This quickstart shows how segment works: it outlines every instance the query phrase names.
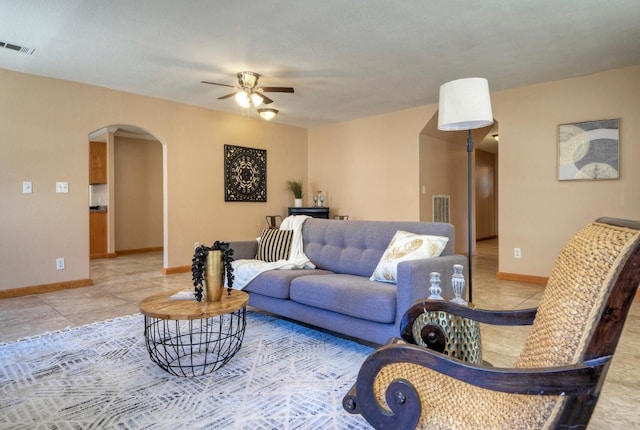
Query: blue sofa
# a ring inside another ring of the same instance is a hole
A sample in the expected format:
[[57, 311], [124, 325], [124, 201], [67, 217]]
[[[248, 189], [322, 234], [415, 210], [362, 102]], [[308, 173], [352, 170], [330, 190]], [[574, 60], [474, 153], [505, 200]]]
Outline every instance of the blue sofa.
[[[454, 228], [451, 224], [437, 223], [375, 221], [344, 221], [309, 218], [304, 223], [302, 230], [304, 252], [315, 265], [317, 269], [285, 270], [272, 270], [261, 273], [243, 289], [249, 293], [249, 305], [277, 315], [377, 344], [385, 344], [390, 337], [399, 336], [399, 325], [404, 312], [418, 299], [429, 295], [430, 273], [435, 271], [441, 273], [443, 297], [453, 298], [450, 281], [454, 264], [461, 264], [466, 267], [466, 257], [454, 254]], [[396, 284], [373, 281], [369, 279], [392, 238], [399, 229], [414, 233], [449, 237], [449, 240], [440, 257], [402, 262], [398, 264]], [[251, 259], [256, 257], [257, 241], [231, 241], [235, 259]]]

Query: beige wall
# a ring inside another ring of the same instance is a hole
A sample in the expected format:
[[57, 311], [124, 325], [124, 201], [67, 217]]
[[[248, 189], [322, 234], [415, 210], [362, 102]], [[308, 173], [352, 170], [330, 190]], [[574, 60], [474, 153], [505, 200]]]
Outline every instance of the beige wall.
[[116, 136], [114, 148], [114, 189], [113, 208], [115, 212], [115, 248], [116, 252], [124, 250], [136, 250], [163, 246], [163, 169], [162, 146], [158, 141], [121, 137]]
[[[456, 253], [467, 253], [467, 171], [466, 132], [441, 132], [437, 130], [437, 104], [317, 128], [309, 130], [309, 175], [313, 191], [320, 189], [327, 192], [332, 213], [345, 213], [356, 219], [432, 221], [432, 195], [437, 194], [451, 195], [451, 221], [456, 227]], [[474, 131], [474, 141], [480, 142], [490, 128]]]
[[[314, 191], [323, 190], [333, 211], [361, 219], [420, 220], [427, 209], [420, 191], [423, 139], [420, 135], [437, 110], [436, 104], [305, 130], [145, 97], [79, 84], [0, 70], [0, 198], [1, 212], [0, 289], [88, 278], [88, 243], [87, 186], [88, 134], [109, 125], [133, 124], [151, 133], [163, 144], [166, 212], [165, 248], [167, 268], [189, 264], [194, 242], [254, 238], [264, 226], [264, 214], [284, 214], [292, 199], [286, 188], [286, 180], [303, 178], [308, 205]], [[556, 254], [568, 237], [588, 221], [603, 215], [640, 219], [640, 171], [634, 167], [640, 159], [640, 122], [640, 65], [603, 73], [492, 93], [494, 117], [500, 121], [499, 196], [500, 272], [547, 277]], [[620, 118], [621, 180], [559, 183], [556, 178], [557, 124], [608, 118]], [[222, 180], [222, 146], [226, 143], [268, 149], [268, 203], [224, 203]], [[461, 180], [450, 186], [455, 194], [465, 193], [466, 153], [453, 154], [450, 169]], [[70, 194], [54, 194], [55, 181], [69, 180]], [[22, 195], [22, 180], [33, 180], [34, 194]], [[56, 257], [67, 258], [67, 270], [55, 271]], [[512, 259], [513, 247], [522, 247], [522, 260]], [[456, 220], [458, 240], [465, 234]]]
[[[123, 124], [137, 126], [149, 132], [163, 144], [165, 185], [165, 266], [170, 268], [190, 264], [194, 242], [209, 243], [215, 240], [248, 239], [255, 237], [265, 225], [264, 214], [285, 214], [291, 200], [285, 181], [291, 178], [307, 178], [307, 130], [146, 97], [70, 82], [0, 70], [0, 202], [1, 208], [0, 231], [0, 290], [89, 278], [88, 162], [89, 134], [107, 126]], [[225, 203], [223, 192], [223, 144], [230, 144], [268, 149], [268, 203]], [[55, 194], [55, 181], [69, 181], [69, 194]], [[22, 181], [33, 181], [33, 194], [22, 195]], [[66, 270], [56, 271], [54, 260], [59, 257], [65, 257]]]
[[[499, 217], [500, 251], [499, 264], [501, 272], [540, 276], [548, 276], [551, 266], [563, 243], [587, 222], [604, 215], [627, 218], [640, 219], [640, 170], [637, 166], [640, 159], [640, 65], [602, 73], [499, 92], [492, 94], [494, 116], [500, 121], [499, 184]], [[620, 180], [594, 181], [558, 181], [556, 176], [558, 124], [620, 117]], [[522, 259], [513, 259], [513, 247], [522, 247]]]
[[[456, 237], [455, 252], [466, 255], [468, 251], [468, 225], [467, 220], [468, 208], [467, 204], [468, 198], [468, 168], [467, 137], [467, 131], [445, 132], [437, 130], [437, 106], [432, 104], [434, 110], [420, 135], [420, 188], [425, 191], [420, 196], [420, 204], [421, 210], [420, 221], [427, 222], [432, 221], [432, 201], [433, 195], [450, 195], [450, 221], [455, 227]], [[476, 130], [471, 134], [475, 142], [480, 142], [489, 131], [491, 127]], [[475, 229], [472, 225], [472, 253], [475, 253]], [[475, 203], [472, 196], [472, 212], [475, 218]], [[471, 155], [472, 165], [475, 165], [475, 150]]]
[[[422, 107], [320, 127], [309, 130], [309, 181], [304, 193], [310, 198], [319, 189], [326, 195], [332, 215], [337, 213], [349, 215], [351, 219], [388, 220], [418, 220], [420, 215], [419, 186], [419, 135], [426, 121], [429, 108]], [[306, 199], [305, 204], [313, 204], [312, 200]]]
[[[640, 170], [634, 168], [640, 158], [640, 146], [637, 141], [640, 129], [640, 65], [587, 76], [492, 93], [493, 113], [501, 125], [498, 164], [498, 228], [500, 239], [499, 268], [500, 272], [546, 277], [561, 247], [572, 234], [589, 221], [604, 215], [640, 219]], [[435, 127], [437, 104], [336, 124], [309, 130], [309, 174], [314, 186], [330, 192], [330, 206], [363, 219], [392, 219], [431, 220], [431, 195], [450, 192], [452, 196], [452, 221], [456, 226], [456, 251], [462, 253], [466, 250], [466, 159], [464, 132], [438, 132]], [[621, 117], [620, 150], [622, 179], [614, 181], [560, 182], [556, 179], [557, 126], [562, 123]], [[474, 131], [474, 142], [480, 142], [488, 130]], [[513, 259], [513, 247], [522, 248], [522, 259]], [[421, 184], [426, 186], [426, 195], [420, 195]], [[449, 183], [437, 178], [449, 177]]]

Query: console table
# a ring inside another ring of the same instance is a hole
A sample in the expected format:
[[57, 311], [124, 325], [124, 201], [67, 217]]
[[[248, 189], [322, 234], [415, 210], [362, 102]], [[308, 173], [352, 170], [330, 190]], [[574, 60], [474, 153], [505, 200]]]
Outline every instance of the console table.
[[316, 218], [320, 218], [329, 219], [329, 207], [288, 207], [288, 215], [305, 215]]

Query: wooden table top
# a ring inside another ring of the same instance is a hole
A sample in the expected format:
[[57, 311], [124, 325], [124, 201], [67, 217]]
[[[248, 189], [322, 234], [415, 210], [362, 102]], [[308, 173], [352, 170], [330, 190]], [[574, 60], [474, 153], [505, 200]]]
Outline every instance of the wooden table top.
[[208, 302], [204, 300], [200, 302], [196, 300], [171, 299], [170, 297], [183, 290], [167, 292], [158, 294], [145, 298], [139, 305], [141, 313], [146, 316], [160, 319], [177, 320], [186, 320], [203, 319], [231, 313], [247, 306], [249, 295], [242, 291], [236, 290], [232, 290], [230, 296], [224, 291], [220, 302]]

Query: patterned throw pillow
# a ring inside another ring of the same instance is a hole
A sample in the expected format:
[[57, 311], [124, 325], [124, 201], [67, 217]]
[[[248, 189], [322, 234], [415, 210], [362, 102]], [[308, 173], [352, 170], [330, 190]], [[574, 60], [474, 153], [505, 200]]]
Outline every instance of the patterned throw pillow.
[[404, 231], [397, 231], [388, 246], [380, 260], [370, 280], [383, 282], [396, 283], [397, 277], [397, 266], [399, 262], [419, 259], [432, 258], [440, 256], [448, 241], [448, 237], [425, 235], [420, 235]]
[[287, 260], [289, 257], [293, 234], [293, 230], [266, 229], [262, 231], [257, 250], [256, 259], [268, 262], [273, 262], [281, 260]]

